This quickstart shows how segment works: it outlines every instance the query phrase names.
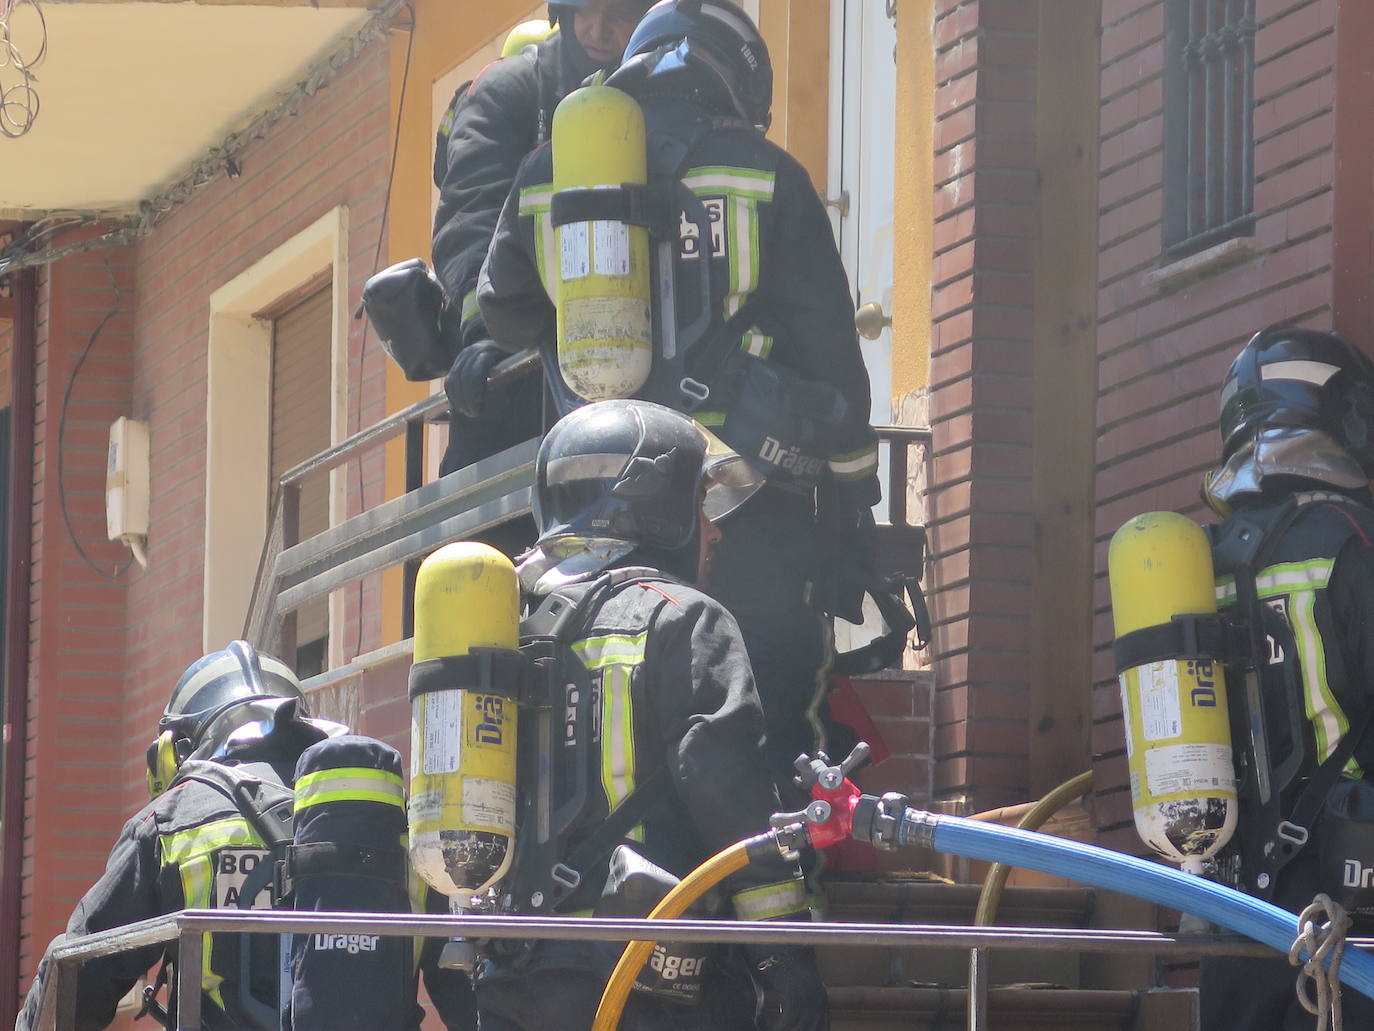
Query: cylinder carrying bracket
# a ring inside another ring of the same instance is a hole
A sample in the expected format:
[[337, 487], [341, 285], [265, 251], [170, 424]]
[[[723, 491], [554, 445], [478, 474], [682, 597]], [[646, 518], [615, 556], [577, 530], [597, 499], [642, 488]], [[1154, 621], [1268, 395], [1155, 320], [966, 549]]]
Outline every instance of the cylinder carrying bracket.
[[553, 681], [551, 663], [518, 650], [476, 646], [463, 655], [443, 656], [417, 662], [412, 665], [408, 680], [408, 694], [411, 701], [424, 694], [457, 689], [502, 696], [526, 708], [548, 708], [551, 704]]
[[658, 238], [670, 238], [677, 231], [677, 212], [673, 203], [673, 192], [661, 183], [646, 184], [624, 183], [618, 186], [566, 188], [553, 193], [551, 207], [551, 221], [554, 228], [577, 222], [611, 221], [644, 227]]
[[1112, 647], [1117, 672], [1152, 662], [1174, 660], [1184, 657], [1215, 659], [1232, 668], [1241, 668], [1249, 659], [1246, 632], [1223, 613], [1173, 615], [1170, 622], [1131, 631], [1116, 638]]

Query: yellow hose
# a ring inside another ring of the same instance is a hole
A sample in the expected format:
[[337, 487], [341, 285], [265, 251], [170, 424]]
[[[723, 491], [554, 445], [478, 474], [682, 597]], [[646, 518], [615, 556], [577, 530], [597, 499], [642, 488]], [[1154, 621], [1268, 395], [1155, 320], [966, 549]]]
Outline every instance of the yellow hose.
[[[1016, 824], [1019, 829], [1038, 830], [1046, 821], [1067, 804], [1086, 793], [1093, 784], [1093, 773], [1089, 770], [1058, 786], [1034, 804]], [[1000, 896], [1011, 868], [1006, 864], [996, 862], [990, 867], [979, 898], [974, 921], [974, 925], [988, 925], [992, 923], [1000, 900]]]
[[[746, 866], [750, 861], [743, 840], [723, 850], [700, 865], [679, 882], [648, 915], [649, 919], [671, 919], [681, 916], [687, 908], [724, 878]], [[599, 1004], [592, 1031], [615, 1031], [636, 977], [655, 946], [655, 941], [630, 941], [627, 945], [611, 974]]]

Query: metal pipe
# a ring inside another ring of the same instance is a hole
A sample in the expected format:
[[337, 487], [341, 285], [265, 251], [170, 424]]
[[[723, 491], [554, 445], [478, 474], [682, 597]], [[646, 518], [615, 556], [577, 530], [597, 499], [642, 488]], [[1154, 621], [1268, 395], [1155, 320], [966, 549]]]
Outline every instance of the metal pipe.
[[[1175, 936], [1153, 931], [1006, 927], [977, 928], [955, 925], [882, 925], [824, 922], [808, 923], [610, 918], [237, 911], [200, 910], [183, 911], [67, 941], [52, 950], [54, 962], [69, 962], [170, 941], [188, 932], [280, 934], [284, 933], [379, 934], [390, 936], [609, 941], [664, 939], [691, 942], [746, 942], [821, 945], [913, 946], [928, 945], [956, 948], [1030, 948], [1058, 951], [1094, 950], [1135, 954], [1182, 955], [1212, 954], [1270, 956], [1273, 949], [1239, 936]], [[1350, 946], [1374, 947], [1374, 939], [1347, 939]]]
[[0, 826], [4, 827], [0, 848], [0, 940], [15, 945], [9, 961], [0, 965], [0, 1028], [14, 1025], [20, 993], [18, 946], [22, 929], [21, 903], [26, 761], [29, 623], [34, 422], [37, 286], [36, 269], [25, 269], [13, 274], [15, 313], [10, 357], [11, 411], [8, 481], [8, 510], [5, 529], [6, 586], [5, 590], [4, 727], [3, 797], [0, 801]]

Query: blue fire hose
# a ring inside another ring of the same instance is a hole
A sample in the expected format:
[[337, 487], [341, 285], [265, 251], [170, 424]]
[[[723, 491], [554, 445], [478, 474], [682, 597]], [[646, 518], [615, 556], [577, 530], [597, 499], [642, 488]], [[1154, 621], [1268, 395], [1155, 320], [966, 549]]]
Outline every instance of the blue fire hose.
[[[1243, 934], [1287, 954], [1300, 930], [1297, 915], [1216, 883], [1139, 858], [1074, 841], [1023, 830], [906, 808], [895, 828], [895, 844], [902, 846], [923, 846], [941, 852], [1053, 874], [1136, 897], [1196, 915]], [[1354, 948], [1344, 953], [1339, 972], [1340, 981], [1374, 999], [1374, 956]], [[853, 835], [861, 840], [884, 839], [890, 846], [894, 836], [873, 824], [871, 837], [857, 812]]]

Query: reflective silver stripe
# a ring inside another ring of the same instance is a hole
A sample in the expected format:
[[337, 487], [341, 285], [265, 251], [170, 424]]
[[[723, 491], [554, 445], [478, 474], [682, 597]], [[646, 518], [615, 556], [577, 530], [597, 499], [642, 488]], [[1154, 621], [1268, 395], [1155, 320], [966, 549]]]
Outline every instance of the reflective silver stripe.
[[723, 165], [710, 166], [694, 166], [682, 180], [693, 192], [700, 193], [704, 191], [724, 192], [729, 195], [740, 195], [763, 201], [772, 202], [776, 183], [774, 174], [763, 170]]
[[806, 911], [809, 907], [809, 898], [804, 881], [800, 877], [792, 880], [750, 888], [732, 895], [732, 900], [737, 918], [741, 920], [768, 920]]
[[878, 468], [878, 455], [876, 445], [859, 450], [836, 456], [830, 459], [828, 464], [832, 474], [841, 479], [855, 479], [864, 477]]
[[1310, 360], [1295, 359], [1261, 364], [1260, 375], [1263, 382], [1278, 380], [1295, 380], [1321, 386], [1339, 371], [1339, 367], [1331, 364]]
[[761, 333], [756, 330], [750, 330], [744, 336], [741, 343], [741, 347], [746, 353], [759, 358], [767, 358], [771, 352], [773, 341], [772, 337]]
[[550, 460], [546, 467], [546, 482], [551, 486], [591, 479], [618, 479], [633, 455], [603, 453], [597, 454], [574, 455]]

